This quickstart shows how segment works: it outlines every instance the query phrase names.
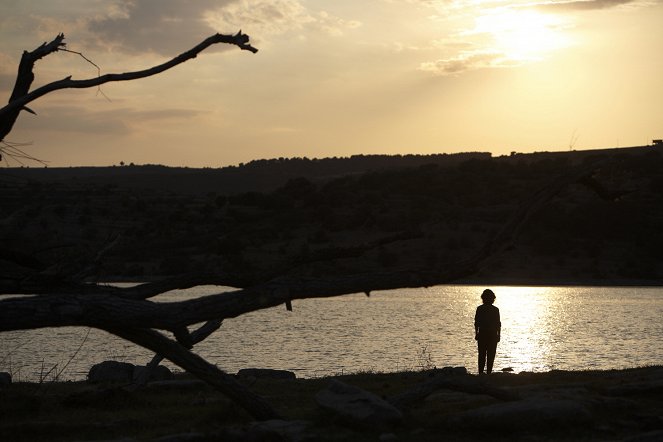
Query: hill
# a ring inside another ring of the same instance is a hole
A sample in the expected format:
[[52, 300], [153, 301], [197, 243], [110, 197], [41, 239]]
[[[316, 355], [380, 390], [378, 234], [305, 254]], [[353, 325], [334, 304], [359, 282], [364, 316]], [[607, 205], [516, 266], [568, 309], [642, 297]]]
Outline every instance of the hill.
[[126, 189], [147, 190], [158, 190], [191, 195], [213, 192], [225, 194], [234, 194], [246, 192], [269, 192], [284, 184], [290, 179], [298, 177], [322, 181], [345, 175], [363, 173], [374, 170], [402, 167], [414, 167], [424, 164], [436, 164], [449, 166], [471, 159], [483, 159], [490, 158], [490, 153], [462, 153], [458, 154], [412, 155], [357, 155], [349, 157], [316, 159], [300, 158], [286, 158], [255, 160], [245, 164], [220, 168], [192, 168], [170, 167], [158, 165], [136, 165], [104, 167], [36, 168], [16, 168], [6, 169], [0, 176], [10, 177], [14, 179], [67, 184], [108, 185]]
[[256, 283], [284, 273], [318, 276], [423, 268], [444, 268], [479, 251], [531, 195], [576, 166], [606, 160], [594, 175], [564, 187], [526, 222], [512, 248], [494, 257], [465, 282], [516, 284], [662, 284], [663, 272], [663, 157], [658, 146], [576, 152], [522, 154], [493, 158], [485, 153], [449, 155], [363, 156], [319, 160], [297, 159], [264, 160], [225, 169], [185, 169], [154, 166], [54, 169], [7, 169], [0, 174], [0, 204], [4, 263], [0, 275], [4, 281], [19, 279], [26, 273], [16, 256], [39, 262], [48, 274], [85, 273], [95, 280], [124, 279], [207, 271], [236, 275], [238, 283]]

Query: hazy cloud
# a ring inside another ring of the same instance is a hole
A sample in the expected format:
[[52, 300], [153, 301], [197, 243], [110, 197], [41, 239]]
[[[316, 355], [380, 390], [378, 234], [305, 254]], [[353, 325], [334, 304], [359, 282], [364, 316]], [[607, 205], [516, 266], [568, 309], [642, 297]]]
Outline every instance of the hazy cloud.
[[133, 126], [148, 122], [168, 120], [179, 120], [192, 118], [199, 114], [199, 111], [188, 109], [165, 109], [144, 111], [125, 108], [102, 111], [95, 111], [79, 106], [51, 106], [37, 109], [38, 115], [22, 115], [21, 124], [24, 129], [57, 132], [66, 132], [123, 135], [130, 133]]
[[38, 115], [30, 115], [23, 113], [19, 121], [21, 128], [30, 131], [68, 132], [83, 133], [110, 134], [127, 134], [130, 130], [123, 118], [113, 112], [91, 112], [85, 108], [77, 106], [52, 106], [44, 108], [36, 108]]
[[[100, 44], [104, 44], [127, 53], [138, 53], [151, 52], [163, 55], [173, 55], [182, 52], [215, 32], [234, 33], [238, 29], [213, 29], [205, 18], [206, 12], [232, 4], [234, 0], [197, 0], [192, 2], [179, 0], [142, 0], [140, 1], [124, 1], [112, 16], [89, 21], [89, 29], [100, 39]], [[222, 46], [210, 49], [220, 49]]]
[[[141, 53], [150, 52], [162, 55], [172, 55], [180, 53], [213, 33], [234, 33], [241, 29], [257, 41], [267, 35], [282, 34], [289, 31], [315, 27], [327, 33], [337, 35], [342, 34], [344, 30], [360, 26], [359, 22], [340, 18], [323, 11], [311, 11], [298, 0], [198, 0], [194, 1], [176, 0], [149, 0], [133, 1], [125, 0], [106, 17], [89, 21], [89, 30], [99, 39], [99, 44], [127, 53]], [[209, 49], [218, 50], [229, 49], [224, 44]]]
[[534, 5], [538, 9], [545, 10], [551, 12], [584, 11], [605, 9], [627, 4], [634, 4], [639, 2], [636, 0], [573, 0], [571, 1], [556, 1], [541, 3]]
[[435, 75], [449, 75], [458, 74], [467, 71], [485, 68], [511, 67], [518, 64], [512, 60], [510, 60], [501, 53], [493, 52], [482, 52], [477, 51], [473, 52], [464, 52], [455, 57], [429, 62], [425, 62], [420, 65], [419, 70], [432, 73]]
[[262, 0], [252, 1], [242, 0], [233, 3], [223, 8], [208, 13], [207, 17], [210, 22], [220, 26], [235, 28], [240, 28], [250, 33], [259, 33], [255, 36], [276, 35], [305, 29], [317, 29], [332, 35], [342, 35], [344, 30], [355, 28], [361, 25], [359, 21], [342, 19], [325, 11], [312, 11], [307, 8], [298, 0]]

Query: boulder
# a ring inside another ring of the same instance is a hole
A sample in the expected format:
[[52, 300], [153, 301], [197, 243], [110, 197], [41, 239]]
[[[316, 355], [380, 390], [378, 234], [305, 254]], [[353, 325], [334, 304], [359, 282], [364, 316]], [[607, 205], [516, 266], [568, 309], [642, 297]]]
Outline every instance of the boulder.
[[155, 442], [204, 442], [210, 440], [204, 434], [195, 432], [191, 432], [189, 433], [185, 433], [163, 436], [153, 440]]
[[318, 438], [306, 433], [309, 426], [308, 421], [298, 420], [291, 421], [275, 419], [271, 420], [253, 423], [249, 428], [243, 439], [249, 441], [287, 441], [298, 442], [318, 440]]
[[6, 372], [0, 372], [0, 385], [8, 385], [12, 383], [12, 377], [10, 373]]
[[261, 378], [278, 379], [291, 380], [296, 379], [295, 373], [287, 370], [265, 369], [251, 368], [238, 370], [237, 377], [246, 377]]
[[315, 397], [317, 404], [323, 408], [332, 412], [348, 422], [364, 427], [377, 428], [390, 428], [400, 423], [403, 418], [402, 414], [397, 408], [378, 396], [354, 386], [332, 379], [327, 388], [318, 392]]
[[659, 442], [663, 440], [663, 430], [656, 430], [648, 433], [641, 434], [624, 439], [624, 442]]
[[133, 364], [115, 361], [105, 361], [92, 366], [88, 374], [87, 382], [131, 382], [133, 378], [134, 366]]
[[450, 419], [451, 423], [467, 428], [475, 428], [505, 431], [513, 431], [541, 429], [545, 427], [552, 428], [565, 428], [587, 424], [591, 422], [592, 416], [588, 409], [582, 404], [577, 401], [569, 399], [556, 399], [548, 400], [544, 398], [530, 398], [524, 400], [494, 404], [474, 409], [457, 414]]
[[613, 396], [624, 396], [655, 395], [659, 395], [663, 394], [663, 380], [650, 380], [650, 381], [631, 383], [616, 385], [605, 390], [605, 394]]
[[461, 366], [455, 367], [447, 366], [449, 367], [444, 367], [438, 371], [442, 373], [442, 374], [449, 375], [467, 375], [468, 373], [466, 367]]
[[[154, 368], [150, 374], [148, 381], [164, 381], [172, 379], [173, 376], [171, 370], [166, 367], [162, 365], [159, 365]], [[141, 379], [145, 370], [147, 369], [146, 366], [134, 366], [132, 374], [132, 380], [135, 382]]]

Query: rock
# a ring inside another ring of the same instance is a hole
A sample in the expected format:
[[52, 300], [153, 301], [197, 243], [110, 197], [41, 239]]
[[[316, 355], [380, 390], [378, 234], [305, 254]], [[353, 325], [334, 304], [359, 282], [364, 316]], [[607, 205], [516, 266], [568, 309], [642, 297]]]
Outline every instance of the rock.
[[153, 440], [155, 442], [202, 442], [210, 440], [203, 434], [195, 432], [189, 433], [183, 433], [171, 435], [163, 436]]
[[659, 442], [663, 440], [663, 430], [654, 431], [634, 436], [624, 439], [624, 442]]
[[296, 379], [295, 373], [287, 370], [264, 369], [252, 368], [247, 369], [242, 369], [238, 371], [237, 376], [240, 377], [248, 377], [261, 378], [278, 379], [291, 380]]
[[105, 361], [92, 366], [88, 374], [87, 382], [131, 382], [133, 377], [134, 368], [133, 364], [115, 361]]
[[8, 385], [12, 383], [12, 377], [10, 373], [6, 372], [0, 372], [0, 385]]
[[510, 373], [514, 371], [515, 370], [511, 367], [505, 367], [507, 368], [503, 368], [501, 371], [505, 373]]
[[660, 396], [663, 392], [663, 380], [655, 380], [653, 381], [630, 383], [611, 387], [605, 390], [605, 394], [613, 396], [619, 396], [656, 395]]
[[101, 440], [95, 439], [94, 442], [137, 442], [137, 440], [132, 438], [123, 438], [119, 439], [105, 439]]
[[306, 421], [301, 420], [291, 421], [275, 419], [255, 423], [249, 428], [245, 436], [245, 440], [252, 441], [285, 441], [300, 442], [318, 439], [310, 436], [306, 433], [307, 428], [310, 424]]
[[183, 380], [174, 380], [154, 381], [149, 383], [146, 387], [151, 389], [162, 390], [186, 390], [199, 389], [203, 387], [210, 385], [201, 380], [197, 379], [185, 379]]
[[448, 366], [450, 367], [444, 367], [440, 370], [442, 374], [449, 375], [467, 375], [468, 373], [466, 367], [452, 367]]
[[[162, 365], [159, 365], [154, 368], [150, 374], [148, 381], [164, 381], [172, 379], [173, 376], [171, 370], [166, 367]], [[132, 380], [135, 382], [139, 380], [143, 376], [143, 372], [147, 369], [146, 366], [134, 366], [132, 374]]]
[[132, 394], [122, 387], [116, 386], [104, 387], [96, 388], [75, 392], [63, 398], [62, 403], [73, 408], [110, 409], [127, 404], [131, 400]]
[[488, 395], [467, 393], [464, 392], [443, 389], [432, 393], [424, 399], [425, 403], [435, 404], [436, 409], [442, 409], [449, 410], [449, 412], [454, 412], [458, 410], [464, 410], [483, 406], [495, 403], [495, 398]]
[[327, 388], [318, 392], [315, 397], [319, 406], [336, 414], [347, 421], [364, 427], [379, 428], [389, 428], [400, 423], [403, 418], [402, 413], [395, 407], [378, 396], [354, 386], [332, 379]]
[[509, 431], [528, 430], [539, 430], [543, 427], [567, 427], [587, 424], [592, 421], [592, 416], [585, 406], [576, 401], [568, 399], [561, 399], [547, 400], [543, 398], [532, 398], [524, 400], [489, 405], [457, 414], [450, 419], [451, 423], [458, 425], [462, 427]]

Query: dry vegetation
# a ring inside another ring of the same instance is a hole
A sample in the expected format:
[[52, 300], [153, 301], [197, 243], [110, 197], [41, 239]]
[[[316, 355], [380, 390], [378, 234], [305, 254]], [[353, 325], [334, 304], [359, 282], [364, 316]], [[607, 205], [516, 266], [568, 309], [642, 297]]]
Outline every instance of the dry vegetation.
[[[393, 433], [400, 441], [455, 440], [471, 441], [556, 440], [625, 440], [635, 435], [650, 434], [653, 440], [663, 434], [662, 367], [607, 371], [494, 374], [487, 380], [490, 385], [516, 392], [523, 398], [535, 397], [539, 400], [573, 399], [592, 414], [588, 422], [574, 423], [563, 417], [533, 415], [529, 423], [522, 419], [505, 420], [497, 427], [478, 421], [469, 427], [457, 418], [461, 413], [499, 404], [499, 400], [483, 395], [472, 395], [442, 389], [407, 409], [403, 423], [391, 429], [359, 428], [333, 418], [316, 405], [314, 395], [329, 382], [328, 378], [289, 380], [246, 379], [251, 388], [267, 398], [273, 398], [284, 418], [293, 421], [303, 420], [308, 423], [304, 433], [308, 440], [376, 440], [383, 433]], [[3, 388], [0, 398], [0, 439], [18, 441], [104, 440], [125, 438], [145, 440], [176, 434], [198, 434], [198, 440], [245, 440], [251, 427], [251, 418], [218, 392], [201, 382], [180, 385], [154, 384], [142, 390], [129, 392], [120, 384], [92, 384], [78, 383], [15, 384]], [[371, 373], [338, 376], [341, 381], [360, 387], [384, 397], [390, 397], [440, 374], [428, 371], [383, 374]], [[270, 440], [286, 440], [272, 435]]]
[[[209, 170], [188, 174], [208, 178], [195, 194], [158, 190], [173, 180], [166, 174], [156, 179], [150, 166], [143, 171], [142, 187], [151, 180], [151, 189], [113, 184], [89, 176], [78, 180], [75, 170], [60, 172], [60, 180], [48, 181], [49, 175], [17, 170], [2, 174], [3, 235], [1, 239], [8, 250], [21, 250], [48, 266], [57, 263], [52, 272], [72, 275], [75, 269], [88, 269], [91, 280], [144, 279], [204, 270], [236, 275], [238, 282], [257, 283], [282, 274], [335, 275], [415, 268], [441, 268], [475, 253], [502, 225], [532, 192], [565, 172], [572, 165], [607, 157], [612, 160], [589, 181], [571, 184], [529, 219], [513, 248], [495, 257], [470, 279], [486, 283], [575, 284], [659, 284], [663, 276], [660, 254], [663, 238], [660, 227], [663, 216], [663, 157], [654, 147], [583, 153], [538, 154], [446, 161], [431, 157], [432, 163], [404, 168], [396, 157], [391, 168], [383, 165], [377, 170], [340, 176], [330, 177], [306, 177], [307, 170], [321, 167], [299, 160], [289, 179], [281, 174], [284, 162], [244, 166], [259, 176], [267, 176], [272, 167], [284, 181], [276, 190], [241, 192], [219, 193]], [[6, 277], [19, 278], [22, 270], [8, 264], [1, 268]], [[131, 176], [141, 176], [141, 167], [135, 166]], [[353, 159], [347, 159], [347, 170], [353, 170]], [[241, 175], [244, 182], [251, 175]]]

